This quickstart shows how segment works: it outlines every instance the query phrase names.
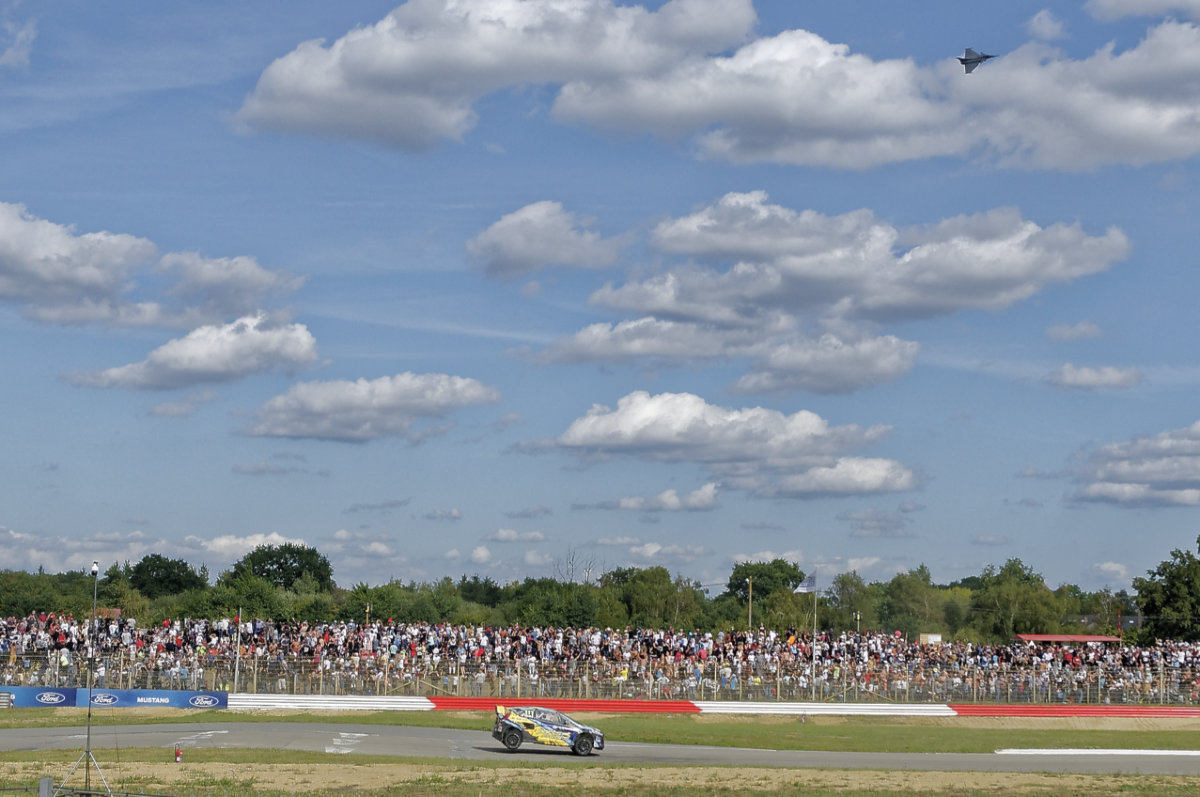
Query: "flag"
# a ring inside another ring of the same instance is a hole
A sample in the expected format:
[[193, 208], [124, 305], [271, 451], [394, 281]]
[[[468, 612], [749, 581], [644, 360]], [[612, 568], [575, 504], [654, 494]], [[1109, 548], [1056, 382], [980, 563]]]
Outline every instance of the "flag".
[[807, 593], [816, 591], [816, 582], [815, 573], [810, 575], [794, 589], [794, 593]]

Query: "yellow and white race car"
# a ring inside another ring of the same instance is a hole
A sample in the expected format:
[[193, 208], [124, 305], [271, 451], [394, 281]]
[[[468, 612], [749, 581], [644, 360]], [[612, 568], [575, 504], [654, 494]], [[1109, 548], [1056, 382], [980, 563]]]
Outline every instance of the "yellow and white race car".
[[594, 727], [584, 725], [556, 710], [533, 706], [508, 708], [499, 704], [495, 708], [496, 717], [492, 733], [493, 737], [501, 741], [508, 750], [515, 751], [525, 742], [568, 748], [577, 755], [588, 755], [594, 750], [604, 750], [604, 734]]

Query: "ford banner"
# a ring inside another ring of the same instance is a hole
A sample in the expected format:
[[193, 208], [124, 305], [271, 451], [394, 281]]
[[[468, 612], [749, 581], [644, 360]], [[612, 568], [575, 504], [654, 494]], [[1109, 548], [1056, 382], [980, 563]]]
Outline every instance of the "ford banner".
[[[226, 692], [206, 691], [148, 690], [95, 689], [91, 689], [91, 707], [96, 708], [151, 707], [211, 709], [228, 707], [228, 696]], [[85, 688], [73, 688], [67, 689], [28, 687], [0, 687], [0, 692], [11, 697], [0, 696], [0, 705], [10, 705], [15, 708], [36, 707], [87, 707], [90, 691]]]

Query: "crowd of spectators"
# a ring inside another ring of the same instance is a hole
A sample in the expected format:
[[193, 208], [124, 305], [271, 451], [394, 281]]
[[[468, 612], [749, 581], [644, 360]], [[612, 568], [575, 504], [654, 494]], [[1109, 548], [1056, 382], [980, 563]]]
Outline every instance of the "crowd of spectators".
[[661, 629], [487, 627], [382, 621], [317, 623], [230, 619], [181, 619], [143, 627], [130, 617], [83, 618], [45, 613], [0, 621], [0, 685], [85, 686], [89, 671], [100, 688], [190, 688], [263, 692], [598, 697], [753, 700], [856, 700], [1042, 702], [1200, 703], [1200, 643], [1163, 642], [1149, 647], [1097, 642], [976, 644], [965, 642], [921, 642], [886, 633], [817, 633], [767, 629], [708, 632]]

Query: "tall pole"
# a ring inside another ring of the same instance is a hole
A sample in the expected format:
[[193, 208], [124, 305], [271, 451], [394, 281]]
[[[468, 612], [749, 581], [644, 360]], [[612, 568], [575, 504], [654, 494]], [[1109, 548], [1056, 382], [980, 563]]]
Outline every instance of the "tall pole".
[[[88, 689], [87, 727], [86, 742], [86, 755], [92, 759], [90, 744], [92, 716], [92, 692], [94, 681], [96, 646], [98, 642], [97, 615], [98, 575], [99, 569], [98, 560], [94, 560], [91, 571], [93, 576], [93, 600], [91, 622], [91, 636], [89, 648]], [[90, 790], [90, 767], [85, 765], [85, 792]]]
[[752, 633], [752, 604], [753, 600], [752, 581], [752, 577], [748, 577], [747, 582], [749, 590], [748, 593], [748, 633]]

